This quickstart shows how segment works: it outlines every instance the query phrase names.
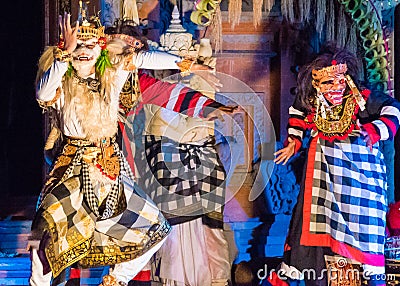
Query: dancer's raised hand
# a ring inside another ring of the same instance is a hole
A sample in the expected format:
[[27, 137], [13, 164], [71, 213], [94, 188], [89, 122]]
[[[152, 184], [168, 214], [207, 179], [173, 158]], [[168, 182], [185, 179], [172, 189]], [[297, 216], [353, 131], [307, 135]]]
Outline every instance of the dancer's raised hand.
[[71, 53], [76, 49], [77, 45], [77, 35], [79, 28], [79, 24], [78, 20], [74, 28], [71, 27], [71, 25], [70, 20], [71, 16], [69, 13], [65, 12], [63, 16], [59, 15], [58, 22], [59, 20], [59, 24], [61, 31], [62, 39], [64, 43], [64, 45], [63, 49], [67, 51], [69, 53]]

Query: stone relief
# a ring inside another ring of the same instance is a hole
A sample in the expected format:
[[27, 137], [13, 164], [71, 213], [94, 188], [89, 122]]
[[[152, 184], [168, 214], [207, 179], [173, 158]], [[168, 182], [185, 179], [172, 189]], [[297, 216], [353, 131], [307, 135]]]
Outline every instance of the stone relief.
[[119, 0], [102, 0], [101, 3], [101, 20], [104, 26], [112, 26], [114, 23], [115, 19], [120, 17], [121, 1]]

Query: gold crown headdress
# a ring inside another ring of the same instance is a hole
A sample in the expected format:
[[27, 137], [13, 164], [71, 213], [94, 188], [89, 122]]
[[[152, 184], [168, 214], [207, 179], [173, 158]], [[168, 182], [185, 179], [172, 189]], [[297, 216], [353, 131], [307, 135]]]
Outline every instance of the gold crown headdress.
[[89, 19], [91, 20], [88, 20], [88, 11], [87, 2], [83, 3], [82, 1], [79, 1], [79, 11], [78, 20], [80, 24], [79, 26], [78, 35], [77, 35], [79, 39], [83, 40], [87, 40], [87, 39], [104, 37], [105, 35], [105, 27], [102, 25], [98, 16], [94, 16]]
[[80, 26], [79, 29], [78, 34], [78, 38], [82, 40], [85, 40], [93, 38], [100, 38], [105, 36], [104, 30], [104, 26], [97, 28], [89, 26]]
[[336, 61], [332, 61], [332, 65], [318, 70], [312, 70], [312, 74], [313, 80], [318, 81], [325, 77], [332, 77], [338, 74], [343, 74], [347, 72], [347, 65], [346, 63], [340, 64], [336, 64]]

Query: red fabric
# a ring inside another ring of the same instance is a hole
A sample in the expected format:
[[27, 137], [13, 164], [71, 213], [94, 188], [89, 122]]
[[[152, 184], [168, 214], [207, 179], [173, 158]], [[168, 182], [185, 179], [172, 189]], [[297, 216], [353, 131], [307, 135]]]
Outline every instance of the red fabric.
[[394, 203], [389, 206], [389, 209], [387, 215], [387, 223], [391, 237], [392, 236], [398, 235], [398, 234], [400, 230], [400, 201], [397, 201], [399, 202]]
[[141, 92], [144, 92], [148, 87], [157, 82], [157, 79], [154, 78], [146, 74], [141, 71], [139, 71], [139, 78], [140, 88]]
[[[187, 92], [187, 88], [183, 88], [180, 92], [180, 93], [174, 107], [173, 106], [173, 111], [177, 112], [181, 111], [181, 109], [182, 104], [185, 98]], [[167, 103], [167, 101], [164, 106], [163, 104], [163, 107], [166, 107]], [[187, 110], [182, 110], [182, 111], [186, 111]]]
[[371, 123], [367, 123], [362, 126], [362, 127], [368, 134], [370, 138], [372, 145], [373, 145], [380, 140], [380, 135], [378, 134], [377, 133], [375, 128], [373, 124]]
[[197, 103], [200, 98], [201, 97], [199, 97], [195, 98], [196, 99], [190, 101], [188, 108], [187, 115], [193, 117], [195, 109]]
[[132, 280], [139, 281], [150, 281], [151, 274], [150, 276], [150, 270], [143, 270], [139, 272]]
[[70, 271], [70, 279], [79, 279], [80, 277], [80, 269], [78, 268], [71, 268]]
[[395, 123], [396, 122], [394, 122], [388, 118], [382, 116], [381, 118], [380, 116], [380, 120], [390, 129], [391, 133], [391, 134], [395, 135], [397, 131], [397, 127]]
[[371, 94], [371, 91], [369, 89], [365, 89], [361, 91], [361, 93], [364, 99], [366, 100], [368, 99], [370, 94]]
[[211, 99], [207, 99], [203, 105], [203, 109], [200, 111], [199, 116], [199, 117], [203, 118], [207, 116], [204, 115], [204, 107], [208, 106], [215, 102], [215, 101]]
[[[144, 104], [154, 104], [161, 107], [166, 107], [170, 100], [174, 90], [177, 86], [177, 84], [173, 84], [166, 82], [161, 81], [154, 78], [142, 72], [139, 72], [139, 81], [142, 98], [141, 103]], [[178, 98], [177, 99], [173, 106], [171, 106], [173, 111], [185, 114], [188, 112], [188, 108], [196, 105], [197, 101], [202, 97], [205, 97], [201, 93], [193, 90], [187, 87], [182, 87], [179, 92]], [[202, 109], [215, 101], [207, 97], [207, 101], [203, 104]], [[189, 99], [189, 104], [182, 105], [183, 102], [187, 102]], [[200, 112], [199, 117], [203, 117], [203, 112]], [[192, 112], [195, 110], [193, 108]]]
[[294, 126], [299, 127], [304, 130], [307, 129], [307, 123], [303, 120], [305, 119], [293, 118], [289, 118], [288, 122], [289, 126]]
[[271, 272], [271, 273], [268, 277], [267, 281], [273, 286], [287, 286], [290, 285], [286, 282], [280, 279], [276, 273], [277, 272]]
[[142, 72], [139, 72], [139, 81], [141, 93], [142, 98], [141, 99], [142, 104], [154, 104], [158, 106], [165, 107], [170, 99], [171, 94], [173, 90], [176, 86], [176, 84], [172, 84], [158, 80]]

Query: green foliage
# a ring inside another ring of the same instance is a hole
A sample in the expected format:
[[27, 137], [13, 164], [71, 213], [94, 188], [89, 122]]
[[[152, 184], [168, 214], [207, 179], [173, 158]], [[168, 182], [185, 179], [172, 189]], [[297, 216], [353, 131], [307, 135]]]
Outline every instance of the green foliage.
[[109, 58], [109, 53], [107, 49], [103, 49], [105, 50], [102, 50], [100, 55], [96, 62], [95, 66], [96, 68], [96, 73], [98, 76], [102, 76], [103, 75], [106, 68], [108, 68], [112, 67], [112, 65]]
[[69, 77], [71, 77], [73, 72], [74, 72], [74, 69], [71, 62], [69, 62], [68, 68], [66, 72], [66, 76]]

